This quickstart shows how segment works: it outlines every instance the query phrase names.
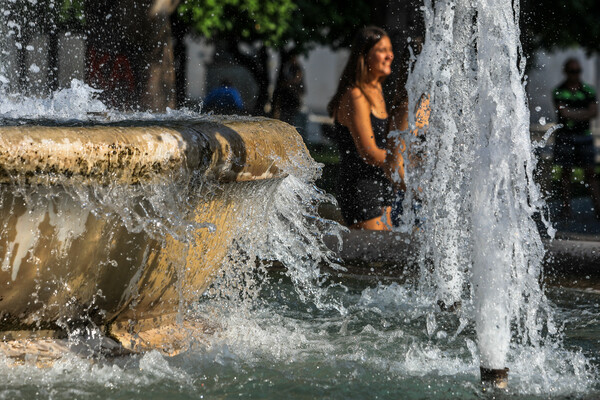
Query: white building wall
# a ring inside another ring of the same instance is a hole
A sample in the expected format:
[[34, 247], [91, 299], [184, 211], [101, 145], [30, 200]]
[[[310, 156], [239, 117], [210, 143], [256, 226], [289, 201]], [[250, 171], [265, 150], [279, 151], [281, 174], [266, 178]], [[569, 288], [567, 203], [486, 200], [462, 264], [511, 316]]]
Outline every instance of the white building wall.
[[187, 80], [187, 94], [188, 98], [197, 100], [202, 99], [207, 95], [206, 86], [207, 70], [206, 66], [213, 61], [214, 50], [214, 46], [209, 44], [204, 40], [188, 36], [185, 40], [187, 48], [188, 59], [187, 66], [188, 75]]
[[[554, 108], [552, 100], [552, 90], [565, 79], [562, 70], [564, 62], [571, 57], [575, 57], [580, 60], [583, 70], [582, 79], [587, 83], [595, 86], [597, 91], [600, 89], [600, 57], [596, 56], [588, 57], [582, 49], [573, 49], [549, 53], [541, 51], [529, 61], [531, 64], [526, 88], [528, 93], [532, 124], [538, 124], [543, 117], [548, 122], [555, 122]], [[321, 47], [314, 50], [301, 60], [305, 69], [306, 83], [306, 96], [304, 102], [308, 112], [326, 115], [326, 105], [336, 90], [338, 81], [349, 55], [349, 51], [343, 50], [335, 52], [325, 47]]]
[[77, 79], [83, 81], [85, 78], [85, 40], [81, 36], [68, 33], [63, 35], [59, 39], [59, 43], [58, 47], [59, 51], [59, 59], [58, 74], [59, 88], [70, 87], [72, 79]]
[[306, 91], [304, 104], [308, 112], [312, 114], [323, 115], [327, 114], [326, 108], [329, 101], [335, 93], [341, 74], [349, 56], [349, 51], [344, 49], [335, 52], [328, 48], [324, 47], [318, 47], [309, 53], [307, 57], [303, 57], [301, 61], [305, 70], [305, 79]]

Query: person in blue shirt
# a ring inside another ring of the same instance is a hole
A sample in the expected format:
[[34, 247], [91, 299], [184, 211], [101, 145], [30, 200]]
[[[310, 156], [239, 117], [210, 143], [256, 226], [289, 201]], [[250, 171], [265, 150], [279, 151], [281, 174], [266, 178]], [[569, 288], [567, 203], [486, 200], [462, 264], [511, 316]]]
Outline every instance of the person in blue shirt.
[[243, 102], [239, 91], [227, 80], [222, 80], [218, 87], [209, 92], [204, 101], [202, 112], [212, 112], [216, 114], [226, 115], [233, 114], [241, 114], [244, 110]]

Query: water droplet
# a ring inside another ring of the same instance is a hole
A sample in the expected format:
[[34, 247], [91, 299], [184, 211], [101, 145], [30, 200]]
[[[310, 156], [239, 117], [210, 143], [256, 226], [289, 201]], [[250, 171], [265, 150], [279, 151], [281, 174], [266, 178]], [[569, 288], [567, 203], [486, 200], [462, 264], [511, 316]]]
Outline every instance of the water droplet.
[[539, 121], [538, 119], [539, 124], [544, 125], [545, 125], [547, 121], [545, 117], [540, 117]]

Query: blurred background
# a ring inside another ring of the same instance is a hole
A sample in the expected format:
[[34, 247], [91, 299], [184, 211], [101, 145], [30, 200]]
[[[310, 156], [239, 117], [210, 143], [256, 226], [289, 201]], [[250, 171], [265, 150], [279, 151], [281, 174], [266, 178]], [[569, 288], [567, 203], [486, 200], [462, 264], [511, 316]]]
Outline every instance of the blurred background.
[[[74, 78], [103, 91], [99, 97], [114, 108], [124, 111], [163, 111], [170, 109], [185, 108], [196, 111], [244, 115], [261, 115], [284, 120], [297, 128], [314, 157], [325, 165], [319, 185], [334, 194], [337, 152], [329, 132], [332, 121], [326, 114], [326, 106], [334, 92], [348, 55], [348, 47], [355, 32], [364, 25], [379, 25], [389, 32], [398, 61], [408, 42], [424, 36], [424, 24], [419, 1], [411, 0], [122, 0], [22, 0], [0, 2], [0, 38], [4, 50], [0, 78], [5, 90], [32, 96], [44, 96], [70, 86]], [[522, 0], [520, 14], [523, 48], [527, 60], [526, 79], [531, 117], [532, 138], [539, 141], [556, 120], [551, 91], [564, 80], [562, 68], [566, 58], [577, 57], [583, 69], [582, 81], [600, 88], [600, 3], [596, 0]], [[576, 170], [574, 176], [573, 219], [555, 222], [562, 232], [600, 234], [600, 225], [591, 211], [591, 202], [580, 171]], [[554, 209], [559, 169], [553, 164], [552, 134], [547, 145], [539, 150], [538, 178]], [[596, 145], [600, 147], [600, 118], [591, 123]], [[396, 63], [395, 72], [386, 83], [386, 95], [390, 96], [400, 65]]]

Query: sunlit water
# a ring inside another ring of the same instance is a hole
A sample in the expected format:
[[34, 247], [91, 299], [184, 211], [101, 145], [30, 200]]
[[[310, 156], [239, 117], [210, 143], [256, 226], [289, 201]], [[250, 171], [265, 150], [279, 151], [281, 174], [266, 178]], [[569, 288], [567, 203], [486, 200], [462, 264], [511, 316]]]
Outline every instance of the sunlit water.
[[[529, 115], [525, 93], [525, 58], [520, 45], [519, 2], [494, 0], [424, 1], [423, 9], [427, 28], [423, 48], [408, 79], [409, 109], [414, 110], [423, 96], [429, 97], [431, 110], [429, 125], [417, 132], [424, 140], [413, 139], [412, 149], [425, 161], [407, 168], [407, 180], [410, 188], [405, 199], [405, 222], [410, 230], [415, 217], [425, 221], [417, 233], [420, 239], [420, 261], [425, 285], [437, 291], [437, 299], [447, 305], [469, 301], [473, 302], [472, 314], [477, 328], [477, 344], [483, 368], [504, 369], [512, 341], [527, 343], [536, 348], [546, 346], [555, 329], [551, 310], [539, 285], [544, 248], [537, 227], [532, 218], [535, 213], [544, 216], [544, 202], [533, 178], [536, 163], [529, 130]], [[413, 216], [411, 204], [416, 197], [420, 203], [419, 216]], [[548, 235], [554, 235], [548, 223]]]
[[[200, 337], [195, 348], [173, 358], [166, 358], [155, 352], [109, 360], [98, 359], [93, 362], [79, 358], [65, 358], [46, 370], [26, 365], [0, 369], [0, 398], [25, 399], [38, 395], [45, 398], [64, 399], [242, 398], [401, 398], [406, 399], [493, 398], [482, 393], [479, 381], [479, 366], [473, 322], [462, 325], [460, 315], [440, 313], [411, 286], [346, 280], [347, 290], [338, 289], [335, 294], [348, 310], [347, 316], [334, 311], [321, 311], [312, 304], [300, 301], [288, 279], [277, 273], [272, 273], [254, 305], [227, 304], [209, 298], [203, 299], [196, 310], [205, 315], [219, 315], [216, 321], [222, 328], [211, 336]], [[595, 398], [600, 395], [600, 385], [591, 371], [599, 366], [600, 295], [571, 290], [551, 289], [549, 298], [556, 303], [556, 314], [564, 329], [564, 345], [547, 352], [514, 345], [507, 365], [511, 370], [509, 392], [496, 393], [497, 398], [534, 399]]]
[[[481, 296], [471, 297], [468, 285], [473, 259], [486, 260], [484, 247], [462, 227], [469, 225], [482, 238], [513, 240], [491, 248], [516, 246], [518, 259], [513, 271], [518, 280], [500, 282], [512, 304], [503, 303], [497, 311], [510, 317], [515, 334], [507, 337], [503, 327], [499, 358], [510, 371], [509, 391], [496, 394], [501, 398], [594, 398], [600, 396], [598, 377], [600, 342], [599, 294], [551, 289], [547, 300], [537, 283], [541, 246], [528, 217], [539, 207], [537, 190], [530, 179], [533, 165], [525, 124], [526, 113], [520, 70], [516, 70], [518, 43], [504, 41], [491, 33], [492, 40], [480, 45], [481, 54], [507, 55], [508, 61], [492, 71], [493, 79], [510, 78], [511, 85], [495, 90], [485, 74], [494, 64], [482, 58], [477, 65], [471, 26], [474, 10], [459, 7], [455, 21], [455, 3], [438, 1], [436, 13], [428, 2], [430, 32], [420, 63], [437, 60], [439, 69], [415, 68], [422, 73], [413, 76], [411, 95], [430, 94], [434, 110], [426, 143], [429, 156], [439, 155], [436, 169], [426, 169], [425, 190], [452, 187], [451, 193], [440, 191], [423, 206], [424, 231], [434, 240], [425, 243], [425, 255], [438, 267], [425, 285], [327, 279], [318, 264], [332, 258], [321, 245], [322, 235], [339, 233], [339, 227], [318, 217], [315, 209], [327, 198], [312, 186], [320, 170], [314, 162], [301, 174], [284, 179], [267, 205], [257, 198], [264, 224], [240, 221], [251, 234], [238, 241], [239, 249], [224, 266], [222, 279], [188, 313], [188, 317], [211, 321], [216, 331], [211, 335], [196, 332], [190, 350], [169, 359], [156, 352], [110, 359], [78, 357], [69, 353], [48, 368], [37, 368], [30, 359], [21, 366], [6, 358], [0, 368], [0, 397], [9, 399], [38, 397], [58, 399], [85, 398], [282, 398], [484, 398], [479, 381], [480, 353], [475, 330], [485, 317], [481, 310]], [[208, 118], [188, 111], [170, 111], [161, 115], [138, 113], [133, 116], [110, 111], [94, 97], [94, 91], [75, 80], [70, 88], [56, 93], [48, 100], [5, 94], [0, 99], [0, 117], [14, 121], [48, 119], [59, 124], [136, 120], [188, 120]], [[160, 234], [134, 214], [122, 214], [132, 200], [128, 193], [95, 188], [90, 198], [85, 188], [75, 187], [70, 193], [89, 202], [90, 212], [139, 221], [131, 227]], [[180, 200], [167, 188], [137, 188], [136, 196], [156, 199], [157, 209]], [[253, 273], [254, 256], [282, 261], [289, 267], [286, 273]], [[171, 221], [170, 229], [185, 228], [184, 211], [166, 208], [162, 210]], [[481, 2], [479, 25], [482, 31], [496, 26], [482, 15], [505, 15]], [[463, 306], [455, 313], [441, 313], [436, 303], [441, 293], [447, 303], [460, 299]], [[480, 183], [484, 195], [472, 205], [462, 197]], [[507, 168], [475, 173], [469, 167], [473, 162]], [[501, 126], [484, 145], [473, 134]], [[500, 206], [490, 215], [480, 213], [491, 200]], [[527, 253], [517, 245], [528, 240], [535, 251]], [[486, 193], [484, 183], [507, 183]], [[499, 195], [512, 191], [518, 194], [516, 202]], [[466, 27], [453, 42], [454, 27]], [[496, 336], [488, 333], [486, 346], [493, 346]], [[514, 21], [507, 40], [515, 40]], [[476, 119], [495, 110], [494, 118]], [[492, 254], [495, 260], [506, 261], [503, 255]], [[4, 70], [0, 70], [0, 81], [5, 82]], [[476, 116], [461, 109], [477, 110]]]

